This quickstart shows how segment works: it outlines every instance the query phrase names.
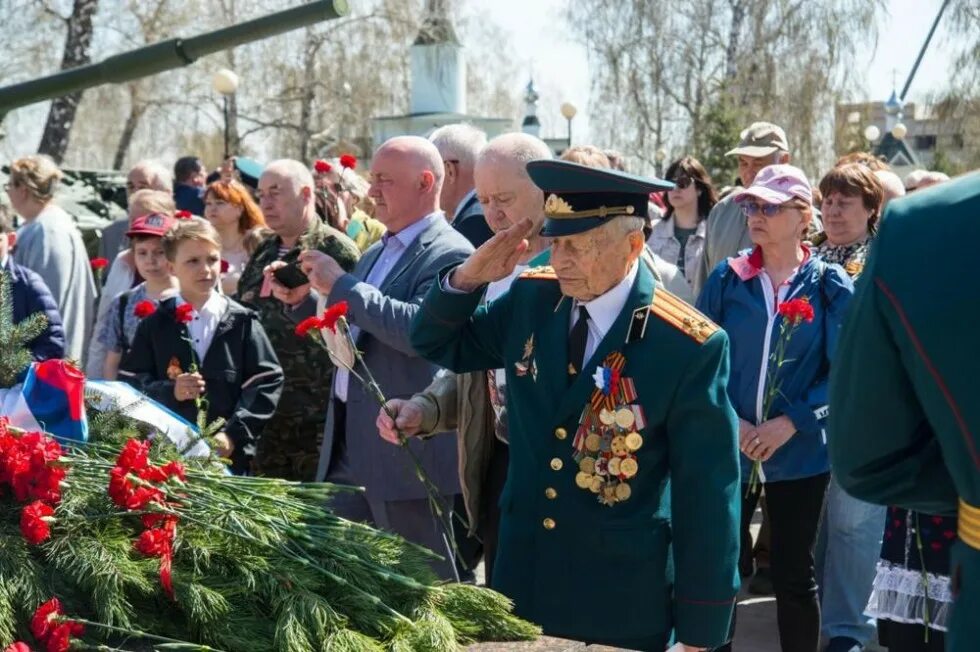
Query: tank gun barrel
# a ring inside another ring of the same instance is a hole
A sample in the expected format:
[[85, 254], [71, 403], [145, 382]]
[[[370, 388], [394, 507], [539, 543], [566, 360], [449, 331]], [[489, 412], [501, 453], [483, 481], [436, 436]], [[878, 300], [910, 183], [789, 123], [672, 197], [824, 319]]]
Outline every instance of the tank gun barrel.
[[246, 43], [262, 39], [315, 23], [345, 16], [349, 12], [348, 0], [315, 0], [296, 7], [188, 38], [173, 38], [109, 57], [100, 62], [62, 71], [51, 75], [0, 88], [0, 119], [9, 110], [107, 83], [121, 83], [188, 65], [201, 57]]

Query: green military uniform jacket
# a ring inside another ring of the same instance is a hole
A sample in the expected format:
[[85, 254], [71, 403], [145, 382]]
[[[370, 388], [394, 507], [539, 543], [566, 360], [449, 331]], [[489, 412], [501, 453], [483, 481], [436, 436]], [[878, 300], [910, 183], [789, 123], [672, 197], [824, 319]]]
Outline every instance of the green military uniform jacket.
[[[511, 465], [501, 500], [502, 516], [493, 586], [514, 600], [517, 613], [543, 626], [545, 633], [586, 641], [661, 652], [675, 629], [678, 641], [710, 648], [726, 642], [737, 586], [739, 474], [735, 415], [727, 399], [728, 337], [693, 309], [658, 287], [649, 269], [642, 263], [623, 310], [576, 380], [569, 386], [567, 348], [572, 300], [563, 298], [553, 271], [548, 268], [526, 271], [499, 300], [479, 307], [482, 291], [459, 295], [434, 284], [412, 326], [412, 344], [422, 356], [457, 372], [506, 368]], [[643, 443], [635, 453], [636, 473], [629, 479], [630, 497], [607, 506], [588, 488], [579, 488], [580, 464], [573, 456], [579, 420], [593, 392], [593, 371], [616, 350], [626, 359], [620, 376], [633, 382], [645, 425], [635, 424]]]
[[959, 541], [953, 547], [952, 582], [956, 595], [946, 649], [955, 652], [980, 649], [980, 502], [980, 394], [977, 389], [977, 374], [980, 369], [980, 340], [975, 336], [980, 318], [980, 287], [976, 282], [976, 243], [980, 241], [980, 174], [976, 173], [890, 203], [843, 328], [832, 367], [829, 442], [832, 469], [844, 490], [863, 500], [938, 514], [959, 513]]
[[256, 473], [300, 481], [312, 481], [315, 476], [334, 366], [325, 351], [310, 340], [295, 335], [295, 322], [286, 314], [283, 304], [273, 296], [260, 297], [264, 280], [263, 269], [274, 261], [282, 260], [288, 263], [295, 261], [303, 250], [315, 249], [330, 255], [347, 271], [352, 270], [360, 255], [356, 245], [343, 233], [318, 219], [314, 219], [308, 230], [293, 248], [280, 257], [281, 238], [277, 235], [268, 238], [259, 245], [242, 272], [238, 287], [238, 301], [256, 311], [282, 366], [285, 383], [275, 415], [267, 423], [253, 462]]

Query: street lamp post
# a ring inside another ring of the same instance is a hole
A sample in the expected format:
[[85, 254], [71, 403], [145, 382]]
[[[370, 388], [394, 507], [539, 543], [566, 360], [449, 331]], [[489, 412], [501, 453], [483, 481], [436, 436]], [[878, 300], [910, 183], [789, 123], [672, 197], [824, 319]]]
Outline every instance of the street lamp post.
[[230, 70], [226, 69], [220, 69], [212, 76], [212, 85], [214, 90], [222, 95], [223, 101], [224, 131], [224, 159], [228, 158], [230, 154], [230, 127], [229, 104], [229, 97], [236, 92], [239, 84], [239, 78], [237, 74]]
[[663, 164], [667, 156], [667, 152], [662, 146], [655, 152], [655, 156], [657, 176], [661, 178], [663, 177]]
[[571, 148], [572, 136], [572, 119], [577, 115], [577, 110], [575, 106], [569, 102], [566, 102], [561, 105], [560, 110], [561, 114], [567, 121], [567, 148]]

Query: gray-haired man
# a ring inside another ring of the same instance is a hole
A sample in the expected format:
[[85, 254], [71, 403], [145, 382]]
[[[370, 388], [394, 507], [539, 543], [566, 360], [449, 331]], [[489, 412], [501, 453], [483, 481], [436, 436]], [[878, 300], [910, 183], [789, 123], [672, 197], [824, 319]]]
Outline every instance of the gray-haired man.
[[429, 139], [435, 146], [442, 157], [445, 170], [444, 184], [440, 196], [440, 208], [455, 229], [470, 241], [475, 248], [493, 236], [493, 232], [488, 226], [481, 206], [476, 196], [474, 174], [478, 155], [487, 143], [487, 136], [482, 130], [467, 124], [454, 124], [441, 127], [430, 134]]

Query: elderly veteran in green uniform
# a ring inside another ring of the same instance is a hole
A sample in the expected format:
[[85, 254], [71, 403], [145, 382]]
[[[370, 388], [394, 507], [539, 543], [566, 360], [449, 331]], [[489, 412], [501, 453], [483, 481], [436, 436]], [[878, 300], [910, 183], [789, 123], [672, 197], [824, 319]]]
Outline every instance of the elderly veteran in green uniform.
[[531, 178], [546, 193], [546, 219], [541, 235], [552, 238], [551, 266], [524, 271], [504, 296], [480, 306], [485, 285], [508, 275], [525, 250], [532, 225], [527, 219], [495, 235], [461, 265], [446, 270], [428, 294], [412, 325], [411, 342], [420, 354], [457, 372], [505, 368], [511, 452], [508, 478], [501, 499], [502, 516], [493, 586], [514, 600], [517, 614], [540, 624], [547, 634], [596, 643], [661, 652], [675, 636], [683, 650], [700, 650], [726, 642], [737, 586], [739, 479], [736, 418], [726, 396], [728, 337], [698, 312], [660, 287], [647, 265], [639, 264], [648, 193], [670, 187], [668, 183], [562, 161], [531, 161], [527, 166]]
[[[947, 651], [960, 652], [980, 650], [980, 403], [977, 382], [980, 342], [973, 334], [980, 319], [980, 290], [973, 278], [976, 266], [973, 254], [980, 236], [980, 172], [890, 203], [843, 328], [832, 369], [829, 444], [832, 469], [842, 489], [862, 500], [937, 514], [958, 514], [958, 540], [952, 551], [952, 580], [955, 597], [947, 638]], [[938, 266], [916, 264], [924, 251], [945, 251], [946, 264]], [[955, 234], [955, 244], [950, 245], [949, 234]]]

